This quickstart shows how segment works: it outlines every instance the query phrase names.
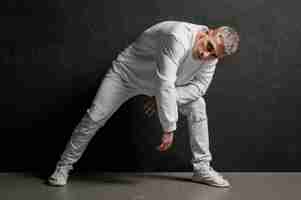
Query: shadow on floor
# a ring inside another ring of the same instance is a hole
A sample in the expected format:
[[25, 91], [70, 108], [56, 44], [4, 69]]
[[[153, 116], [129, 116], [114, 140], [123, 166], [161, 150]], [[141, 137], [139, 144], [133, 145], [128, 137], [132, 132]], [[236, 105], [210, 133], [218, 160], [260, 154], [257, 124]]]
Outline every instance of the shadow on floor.
[[[118, 184], [136, 184], [140, 183], [143, 179], [149, 179], [149, 180], [153, 179], [168, 180], [173, 181], [188, 182], [192, 183], [190, 176], [186, 177], [179, 176], [167, 174], [144, 173], [132, 173], [102, 172], [104, 173], [98, 172], [90, 172], [72, 173], [71, 171], [69, 179], [73, 181], [79, 181], [93, 183]], [[44, 184], [47, 184], [47, 180], [50, 175], [44, 172], [34, 172], [30, 173], [27, 173], [23, 175], [26, 177], [32, 177], [37, 178], [43, 181]]]

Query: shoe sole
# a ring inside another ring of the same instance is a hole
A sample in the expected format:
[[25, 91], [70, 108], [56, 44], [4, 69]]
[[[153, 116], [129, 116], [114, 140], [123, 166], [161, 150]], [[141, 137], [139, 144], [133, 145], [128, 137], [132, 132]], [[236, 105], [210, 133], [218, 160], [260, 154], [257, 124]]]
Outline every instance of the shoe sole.
[[50, 180], [48, 180], [48, 184], [52, 186], [61, 187], [65, 186], [67, 184], [60, 184], [56, 182], [54, 182]]
[[221, 188], [231, 188], [231, 185], [229, 184], [223, 184], [225, 185], [219, 184], [209, 183], [209, 182], [195, 178], [192, 178], [192, 181], [198, 183], [204, 184], [210, 186]]

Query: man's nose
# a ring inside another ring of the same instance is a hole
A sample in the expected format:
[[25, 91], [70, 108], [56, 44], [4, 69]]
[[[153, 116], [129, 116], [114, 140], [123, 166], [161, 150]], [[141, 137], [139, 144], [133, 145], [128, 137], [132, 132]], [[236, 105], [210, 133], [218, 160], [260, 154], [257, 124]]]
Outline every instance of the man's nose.
[[203, 57], [206, 58], [210, 56], [210, 52], [203, 52]]

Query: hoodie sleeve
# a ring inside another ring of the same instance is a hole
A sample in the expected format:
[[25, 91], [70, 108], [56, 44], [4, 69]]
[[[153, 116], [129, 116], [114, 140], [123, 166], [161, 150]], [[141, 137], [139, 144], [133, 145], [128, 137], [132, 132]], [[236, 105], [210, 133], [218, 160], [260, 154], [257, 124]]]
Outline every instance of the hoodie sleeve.
[[177, 94], [175, 86], [175, 82], [177, 77], [177, 70], [180, 64], [185, 57], [186, 51], [184, 45], [172, 35], [165, 35], [160, 38], [157, 57], [156, 58], [157, 67], [156, 72], [156, 100], [157, 102], [159, 119], [163, 129], [166, 132], [170, 132], [176, 130], [176, 125], [178, 118], [177, 98]]
[[216, 65], [218, 61], [217, 59], [211, 63], [207, 65], [202, 67], [186, 85], [177, 87], [176, 89], [177, 91], [177, 103], [180, 104], [185, 104], [198, 99], [199, 97], [203, 96], [206, 92], [209, 86], [212, 81], [213, 76], [215, 72]]

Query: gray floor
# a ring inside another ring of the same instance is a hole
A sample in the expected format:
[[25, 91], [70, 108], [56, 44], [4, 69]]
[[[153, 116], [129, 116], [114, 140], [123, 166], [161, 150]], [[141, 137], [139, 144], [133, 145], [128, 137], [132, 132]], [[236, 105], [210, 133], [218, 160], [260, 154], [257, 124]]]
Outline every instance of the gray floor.
[[0, 200], [28, 199], [57, 200], [77, 200], [81, 199], [90, 200], [101, 200], [103, 199], [114, 200], [212, 200], [287, 200], [300, 199], [301, 187], [301, 173], [223, 173], [224, 176], [228, 178], [232, 185], [231, 189], [223, 189], [211, 187], [201, 184], [190, 182], [191, 173], [106, 173], [74, 174], [71, 176], [69, 184], [65, 187], [52, 187], [47, 185], [42, 178], [30, 174], [18, 173], [0, 173]]

